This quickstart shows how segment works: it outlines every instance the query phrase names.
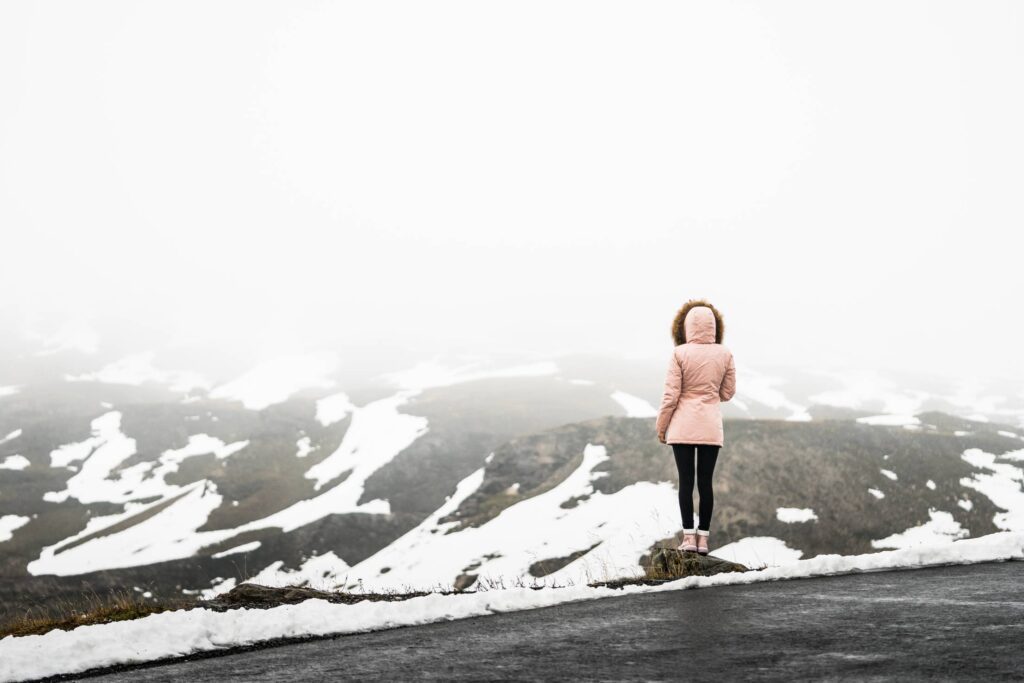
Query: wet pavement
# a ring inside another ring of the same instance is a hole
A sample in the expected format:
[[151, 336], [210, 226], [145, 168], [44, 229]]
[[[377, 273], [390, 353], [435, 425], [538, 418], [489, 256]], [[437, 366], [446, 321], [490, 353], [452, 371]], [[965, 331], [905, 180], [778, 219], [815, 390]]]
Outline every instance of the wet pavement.
[[217, 657], [130, 670], [88, 679], [94, 681], [492, 680], [527, 680], [672, 681], [695, 676], [731, 680], [916, 680], [925, 679], [1024, 680], [1024, 561], [868, 573], [663, 592], [586, 601], [516, 612], [311, 641]]

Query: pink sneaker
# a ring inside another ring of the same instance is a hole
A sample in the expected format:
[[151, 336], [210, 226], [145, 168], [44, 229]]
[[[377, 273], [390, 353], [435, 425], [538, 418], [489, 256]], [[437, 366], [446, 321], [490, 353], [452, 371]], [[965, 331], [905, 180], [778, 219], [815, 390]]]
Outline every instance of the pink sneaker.
[[702, 555], [707, 555], [709, 552], [708, 542], [709, 538], [709, 531], [698, 529], [697, 532], [697, 544], [696, 551]]
[[693, 531], [684, 530], [684, 534], [682, 543], [678, 548], [679, 550], [693, 552], [698, 550], [696, 535]]

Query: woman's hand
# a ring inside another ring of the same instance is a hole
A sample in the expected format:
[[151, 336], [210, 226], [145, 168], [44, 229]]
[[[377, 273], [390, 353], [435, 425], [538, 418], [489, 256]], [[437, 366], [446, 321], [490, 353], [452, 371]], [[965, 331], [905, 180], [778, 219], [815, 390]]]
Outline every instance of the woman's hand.
[[665, 444], [666, 444], [666, 434], [663, 432], [658, 434], [658, 439], [660, 443]]

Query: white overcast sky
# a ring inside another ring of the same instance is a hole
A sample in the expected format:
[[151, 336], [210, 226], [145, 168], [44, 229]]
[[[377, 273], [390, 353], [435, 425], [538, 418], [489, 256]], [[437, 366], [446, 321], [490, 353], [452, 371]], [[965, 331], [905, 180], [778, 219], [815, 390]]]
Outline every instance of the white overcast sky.
[[901, 367], [955, 374], [1020, 375], [1024, 185], [1024, 5], [1018, 2], [447, 2], [139, 2], [6, 2], [0, 4], [0, 203], [2, 311], [13, 331], [51, 329], [66, 320], [96, 325], [102, 340], [146, 331], [171, 341], [288, 348], [333, 339], [437, 348], [554, 353], [589, 351], [664, 356], [673, 312], [689, 297], [707, 297], [725, 312], [728, 345], [749, 363]]

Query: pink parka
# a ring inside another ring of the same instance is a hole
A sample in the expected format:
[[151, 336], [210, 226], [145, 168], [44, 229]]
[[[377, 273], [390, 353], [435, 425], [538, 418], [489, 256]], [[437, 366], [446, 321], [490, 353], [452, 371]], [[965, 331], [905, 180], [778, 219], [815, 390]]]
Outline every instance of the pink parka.
[[686, 343], [675, 346], [668, 365], [663, 397], [656, 423], [657, 434], [670, 444], [674, 443], [723, 445], [724, 433], [719, 402], [731, 400], [735, 393], [735, 368], [732, 351], [716, 341], [716, 321], [714, 313], [708, 306], [697, 305], [689, 309], [683, 321]]

